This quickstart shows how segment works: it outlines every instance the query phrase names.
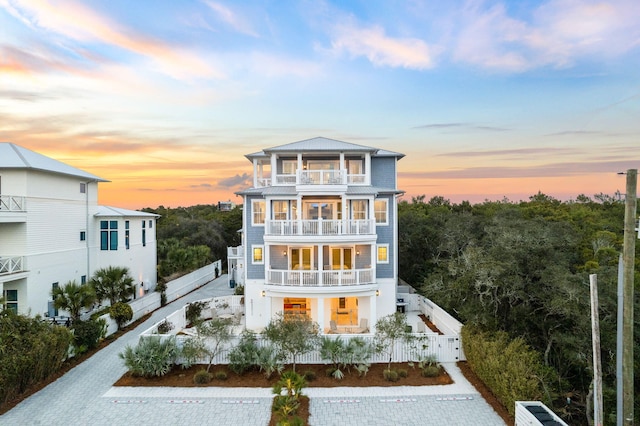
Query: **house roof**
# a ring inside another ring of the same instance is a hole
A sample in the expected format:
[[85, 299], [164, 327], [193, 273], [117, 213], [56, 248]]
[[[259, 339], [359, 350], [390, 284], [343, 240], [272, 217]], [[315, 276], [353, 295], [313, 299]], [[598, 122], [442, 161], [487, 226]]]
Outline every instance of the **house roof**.
[[357, 153], [369, 152], [373, 156], [392, 156], [400, 158], [404, 157], [404, 154], [398, 153], [391, 151], [383, 150], [373, 147], [355, 144], [323, 137], [313, 138], [286, 144], [264, 149], [263, 151], [245, 155], [249, 159], [266, 157], [271, 153], [291, 153], [304, 152], [311, 153], [334, 152], [359, 152]]
[[36, 170], [82, 178], [98, 182], [109, 182], [109, 181], [87, 172], [46, 156], [9, 142], [0, 142], [0, 169], [25, 169]]
[[131, 210], [120, 208], [108, 206], [98, 206], [98, 212], [93, 216], [98, 217], [161, 217], [157, 214], [144, 212], [135, 210]]

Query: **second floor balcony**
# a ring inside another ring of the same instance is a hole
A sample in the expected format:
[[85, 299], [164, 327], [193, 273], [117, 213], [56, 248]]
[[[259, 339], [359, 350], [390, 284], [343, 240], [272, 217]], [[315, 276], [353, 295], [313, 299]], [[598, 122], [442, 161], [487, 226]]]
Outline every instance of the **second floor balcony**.
[[24, 272], [24, 257], [19, 256], [17, 257], [0, 257], [0, 275], [5, 275], [12, 274], [20, 272]]
[[374, 235], [376, 232], [375, 220], [371, 219], [355, 220], [325, 220], [320, 218], [315, 220], [267, 220], [265, 224], [265, 235], [274, 236], [335, 236], [346, 235], [350, 236], [357, 235]]
[[364, 269], [334, 270], [279, 270], [271, 269], [267, 270], [266, 278], [266, 284], [282, 286], [311, 287], [325, 287], [348, 286], [366, 285], [373, 284], [375, 280], [373, 267]]

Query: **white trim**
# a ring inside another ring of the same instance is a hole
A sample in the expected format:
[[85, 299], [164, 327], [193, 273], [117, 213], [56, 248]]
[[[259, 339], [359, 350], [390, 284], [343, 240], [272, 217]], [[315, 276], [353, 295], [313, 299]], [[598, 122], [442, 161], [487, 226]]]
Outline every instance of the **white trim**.
[[[264, 265], [265, 263], [265, 246], [263, 245], [252, 245], [251, 248], [251, 263], [255, 265]], [[256, 248], [261, 250], [261, 260], [256, 261], [255, 252]]]
[[[252, 226], [264, 226], [267, 216], [267, 204], [266, 200], [262, 199], [255, 199], [251, 201], [251, 222]], [[255, 222], [255, 218], [256, 210], [255, 206], [258, 202], [263, 204], [262, 210], [263, 214], [263, 222], [259, 223]]]
[[[376, 263], [381, 264], [388, 264], [389, 262], [389, 244], [377, 244], [376, 247]], [[380, 254], [379, 249], [381, 248], [385, 248], [386, 250], [386, 259], [384, 260], [380, 260]]]
[[[374, 198], [373, 209], [373, 215], [376, 220], [376, 225], [379, 226], [385, 226], [389, 225], [389, 200], [386, 198], [376, 198], [375, 200]], [[383, 222], [378, 222], [377, 219], [376, 215], [377, 211], [376, 206], [375, 206], [377, 202], [384, 202], [386, 206], [385, 211], [385, 221]]]

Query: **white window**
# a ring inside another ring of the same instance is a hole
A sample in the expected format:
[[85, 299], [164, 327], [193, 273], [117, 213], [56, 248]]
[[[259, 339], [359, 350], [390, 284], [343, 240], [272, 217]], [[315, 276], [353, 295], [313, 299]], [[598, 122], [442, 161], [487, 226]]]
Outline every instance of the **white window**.
[[260, 245], [253, 245], [252, 248], [252, 264], [264, 264], [264, 246]]
[[288, 220], [288, 201], [272, 201], [273, 219], [275, 220]]
[[80, 193], [86, 193], [86, 183], [80, 183]]
[[374, 203], [374, 211], [376, 222], [376, 224], [381, 225], [388, 225], [388, 199], [377, 199]]
[[367, 219], [367, 200], [351, 200], [351, 219], [356, 220], [362, 220]]
[[387, 244], [382, 244], [377, 246], [377, 263], [389, 263], [388, 251], [389, 245]]
[[287, 175], [294, 175], [296, 174], [297, 164], [297, 160], [283, 160], [282, 163], [282, 174]]
[[265, 205], [266, 205], [264, 200], [252, 200], [252, 225], [264, 225], [265, 221]]

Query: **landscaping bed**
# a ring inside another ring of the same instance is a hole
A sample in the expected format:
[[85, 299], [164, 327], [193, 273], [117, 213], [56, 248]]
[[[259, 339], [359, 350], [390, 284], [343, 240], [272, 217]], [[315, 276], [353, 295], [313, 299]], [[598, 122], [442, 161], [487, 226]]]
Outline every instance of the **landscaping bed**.
[[[307, 387], [334, 387], [401, 386], [417, 386], [444, 385], [453, 383], [451, 377], [444, 370], [438, 377], [423, 377], [418, 366], [412, 367], [407, 363], [392, 363], [392, 370], [406, 370], [408, 377], [401, 377], [395, 383], [384, 379], [383, 370], [387, 369], [387, 363], [372, 364], [366, 376], [358, 376], [357, 372], [346, 373], [341, 381], [328, 376], [326, 372], [330, 366], [323, 364], [298, 364], [295, 371], [300, 374], [309, 376], [308, 371], [316, 377], [312, 380], [307, 380]], [[206, 384], [196, 385], [193, 380], [194, 375], [197, 371], [207, 367], [202, 365], [196, 365], [185, 370], [175, 366], [166, 376], [150, 378], [136, 377], [126, 372], [113, 386], [121, 386], [143, 387], [150, 386], [185, 387], [207, 386], [224, 387], [272, 387], [279, 377], [277, 373], [268, 379], [259, 371], [250, 371], [240, 375], [233, 373], [225, 366], [213, 366], [210, 371], [214, 374], [219, 371], [225, 371], [228, 379], [224, 380], [214, 379]]]

